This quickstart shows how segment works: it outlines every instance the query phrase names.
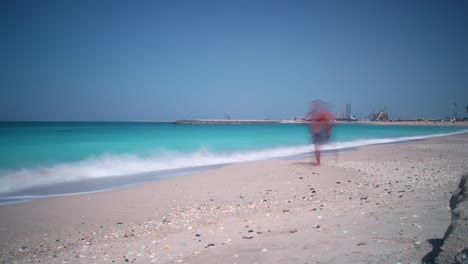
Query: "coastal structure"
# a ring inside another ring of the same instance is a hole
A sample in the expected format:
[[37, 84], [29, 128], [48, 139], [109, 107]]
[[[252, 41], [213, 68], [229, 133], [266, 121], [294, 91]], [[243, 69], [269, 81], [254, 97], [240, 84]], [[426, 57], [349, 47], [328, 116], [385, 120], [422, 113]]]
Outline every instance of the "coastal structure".
[[388, 112], [384, 110], [381, 110], [375, 113], [371, 113], [370, 116], [370, 120], [373, 121], [382, 121], [386, 122], [390, 120]]
[[231, 119], [223, 120], [200, 120], [196, 119], [198, 120], [178, 120], [171, 123], [174, 124], [266, 124], [283, 123], [283, 121], [279, 120], [267, 120], [269, 119], [261, 120], [229, 120]]
[[351, 118], [351, 104], [346, 104], [346, 119], [350, 120]]

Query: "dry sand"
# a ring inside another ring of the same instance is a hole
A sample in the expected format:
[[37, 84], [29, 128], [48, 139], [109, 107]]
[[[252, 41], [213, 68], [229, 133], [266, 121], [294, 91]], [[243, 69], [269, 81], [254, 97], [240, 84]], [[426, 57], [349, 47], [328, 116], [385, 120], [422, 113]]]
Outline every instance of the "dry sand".
[[272, 160], [228, 165], [214, 170], [118, 190], [89, 194], [46, 198], [24, 203], [0, 206], [0, 263], [421, 263], [421, 259], [432, 250], [431, 239], [441, 239], [451, 220], [449, 200], [463, 172], [468, 172], [468, 133], [413, 142], [369, 146], [340, 153], [338, 163], [333, 155], [324, 156], [322, 167], [312, 167], [309, 160]]

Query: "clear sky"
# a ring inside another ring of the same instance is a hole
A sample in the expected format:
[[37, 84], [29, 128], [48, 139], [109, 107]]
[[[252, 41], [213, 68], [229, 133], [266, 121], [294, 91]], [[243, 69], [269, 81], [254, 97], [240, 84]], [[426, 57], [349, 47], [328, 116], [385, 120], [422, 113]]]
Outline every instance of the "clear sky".
[[332, 103], [334, 113], [345, 111], [345, 103], [352, 103], [352, 112], [360, 117], [385, 106], [393, 118], [428, 117], [442, 117], [453, 115], [455, 101], [457, 113], [463, 115], [468, 104], [468, 1], [367, 0], [285, 1], [225, 0], [204, 1], [154, 0], [150, 1], [84, 0], [73, 1], [1, 0], [0, 6], [0, 120], [61, 120], [82, 121], [169, 120], [195, 118], [223, 118], [226, 112], [233, 118], [280, 118], [298, 116], [308, 112], [308, 101], [321, 99]]

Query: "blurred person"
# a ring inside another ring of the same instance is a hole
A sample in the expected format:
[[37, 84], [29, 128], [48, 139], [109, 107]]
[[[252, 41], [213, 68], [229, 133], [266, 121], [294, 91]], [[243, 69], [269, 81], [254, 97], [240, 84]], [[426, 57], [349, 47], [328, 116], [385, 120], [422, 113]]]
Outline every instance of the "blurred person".
[[315, 148], [315, 155], [316, 161], [315, 166], [320, 166], [321, 162], [321, 146], [329, 141], [331, 133], [332, 123], [331, 123], [334, 119], [333, 115], [328, 109], [328, 105], [320, 100], [317, 100], [310, 103], [310, 111], [306, 119], [310, 121], [309, 126]]

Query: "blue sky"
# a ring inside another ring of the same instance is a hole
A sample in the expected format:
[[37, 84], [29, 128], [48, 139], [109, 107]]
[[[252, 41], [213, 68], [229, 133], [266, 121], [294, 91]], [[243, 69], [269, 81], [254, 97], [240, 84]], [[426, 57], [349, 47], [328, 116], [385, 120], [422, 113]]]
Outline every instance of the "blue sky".
[[5, 0], [0, 2], [0, 120], [71, 120], [82, 121], [167, 120], [197, 118], [223, 118], [226, 112], [233, 118], [279, 118], [297, 116], [307, 113], [309, 100], [320, 99], [330, 102], [335, 113], [344, 111], [346, 102], [352, 104], [352, 112], [360, 117], [385, 106], [393, 118], [422, 117], [442, 117], [454, 114], [453, 102], [458, 104], [457, 113], [463, 114], [468, 103], [468, 1], [383, 1], [379, 0], [339, 1], [243, 1], [100, 1], [39, 1]]

